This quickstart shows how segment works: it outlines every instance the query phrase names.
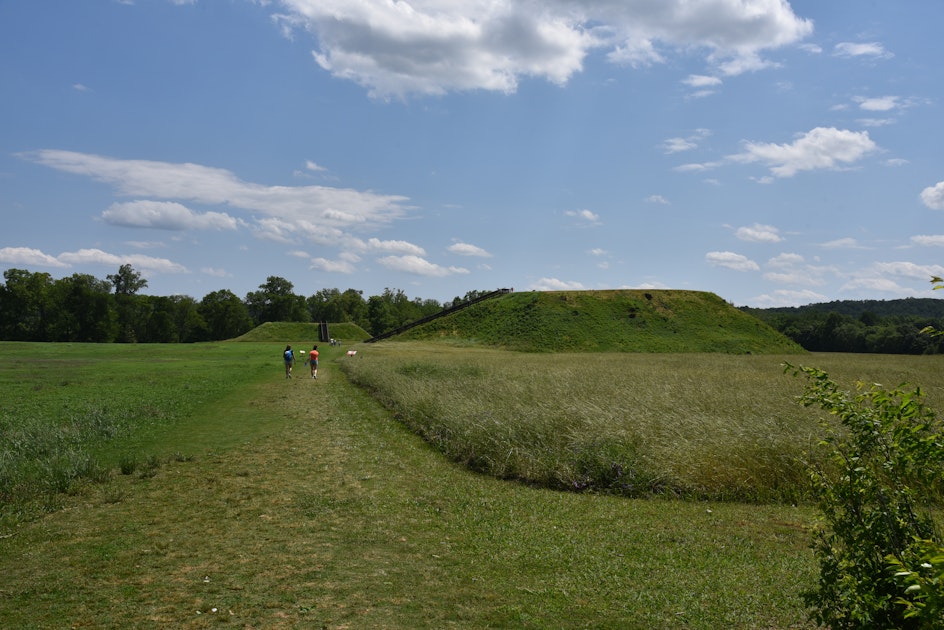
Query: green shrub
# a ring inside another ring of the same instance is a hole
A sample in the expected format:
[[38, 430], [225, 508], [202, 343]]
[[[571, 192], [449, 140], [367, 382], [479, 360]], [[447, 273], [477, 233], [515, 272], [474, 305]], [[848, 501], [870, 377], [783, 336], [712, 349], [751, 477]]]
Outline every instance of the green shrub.
[[814, 533], [813, 548], [821, 569], [817, 586], [803, 596], [816, 622], [837, 629], [870, 628], [941, 628], [942, 574], [944, 567], [940, 513], [944, 467], [944, 425], [923, 402], [920, 389], [886, 389], [876, 384], [866, 389], [861, 383], [857, 395], [847, 395], [820, 369], [787, 367], [808, 377], [807, 389], [801, 400], [805, 406], [818, 406], [840, 421], [838, 425], [827, 418], [821, 423], [825, 434], [820, 444], [827, 456], [809, 467], [813, 493], [822, 515], [822, 524]]

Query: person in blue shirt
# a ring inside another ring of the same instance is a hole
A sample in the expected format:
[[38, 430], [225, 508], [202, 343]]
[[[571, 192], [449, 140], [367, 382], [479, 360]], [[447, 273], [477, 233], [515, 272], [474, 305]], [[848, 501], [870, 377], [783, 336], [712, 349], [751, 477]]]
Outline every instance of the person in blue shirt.
[[287, 345], [285, 350], [283, 354], [284, 363], [285, 367], [285, 378], [287, 379], [291, 378], [292, 372], [292, 368], [294, 365], [295, 359], [294, 354], [292, 350], [291, 345]]

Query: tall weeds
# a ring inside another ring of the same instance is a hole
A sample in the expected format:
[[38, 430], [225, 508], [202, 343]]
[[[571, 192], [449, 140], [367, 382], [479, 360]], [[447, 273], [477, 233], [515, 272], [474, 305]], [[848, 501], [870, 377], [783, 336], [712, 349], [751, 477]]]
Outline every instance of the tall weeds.
[[816, 414], [795, 404], [802, 388], [782, 374], [781, 359], [775, 356], [737, 356], [714, 354], [531, 354], [417, 344], [389, 344], [375, 346], [342, 363], [353, 381], [371, 390], [395, 412], [397, 417], [454, 460], [495, 476], [579, 491], [603, 491], [630, 496], [663, 495], [724, 500], [794, 502], [803, 500], [809, 490], [804, 466], [818, 437]]

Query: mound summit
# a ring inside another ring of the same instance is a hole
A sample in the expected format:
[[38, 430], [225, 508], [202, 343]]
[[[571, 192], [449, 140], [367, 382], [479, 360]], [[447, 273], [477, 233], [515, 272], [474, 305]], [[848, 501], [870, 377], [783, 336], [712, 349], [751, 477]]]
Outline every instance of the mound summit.
[[391, 338], [398, 341], [420, 340], [489, 346], [528, 352], [717, 352], [739, 354], [773, 354], [805, 352], [801, 347], [760, 320], [735, 308], [713, 293], [675, 290], [604, 290], [600, 291], [562, 291], [509, 293], [483, 301], [417, 326]]

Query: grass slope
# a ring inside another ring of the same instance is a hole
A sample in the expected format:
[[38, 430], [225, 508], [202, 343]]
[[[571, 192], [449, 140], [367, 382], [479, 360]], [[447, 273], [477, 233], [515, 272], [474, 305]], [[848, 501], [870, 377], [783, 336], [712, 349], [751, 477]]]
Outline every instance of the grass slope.
[[[232, 340], [243, 342], [276, 342], [297, 345], [304, 347], [311, 343], [318, 343], [319, 335], [319, 324], [315, 323], [291, 322], [267, 322]], [[359, 326], [353, 323], [329, 323], [329, 333], [331, 337], [349, 343], [360, 342], [371, 336]]]
[[394, 338], [398, 340], [442, 340], [457, 343], [467, 343], [531, 352], [718, 352], [740, 354], [802, 353], [802, 348], [758, 319], [740, 311], [713, 294], [705, 292], [665, 290], [612, 290], [606, 291], [532, 292], [512, 293], [486, 301], [412, 329]]

